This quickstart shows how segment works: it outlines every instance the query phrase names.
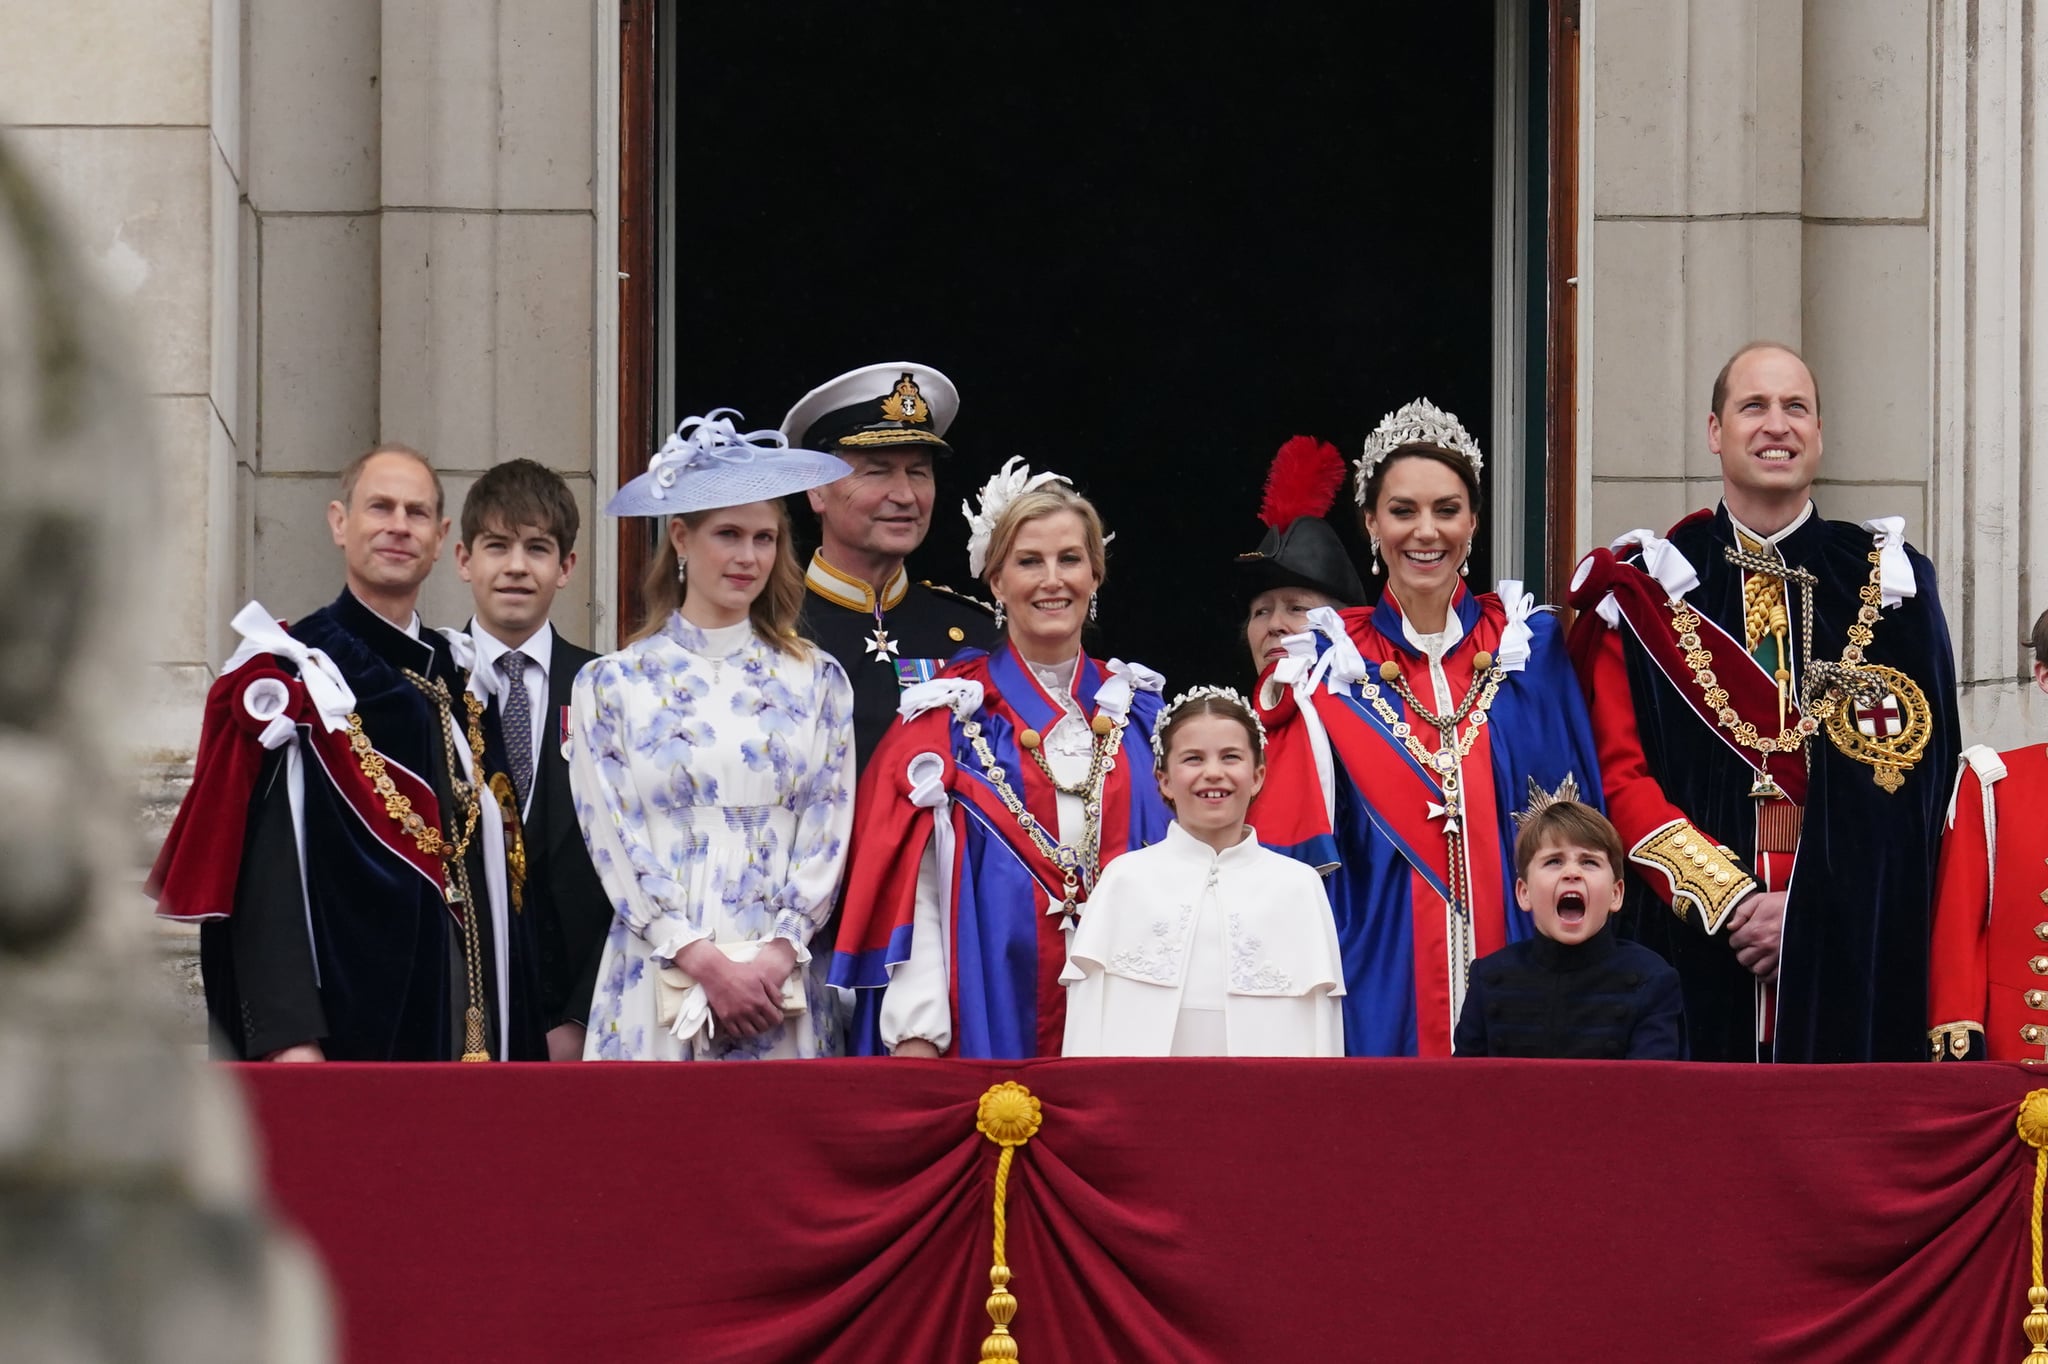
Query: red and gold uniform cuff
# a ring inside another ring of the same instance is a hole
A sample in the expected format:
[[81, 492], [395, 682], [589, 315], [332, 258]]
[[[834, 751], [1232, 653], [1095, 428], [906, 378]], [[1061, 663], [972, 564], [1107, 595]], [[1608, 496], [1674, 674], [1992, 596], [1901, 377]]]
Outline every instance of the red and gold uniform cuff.
[[1690, 908], [1698, 908], [1705, 933], [1712, 936], [1740, 899], [1759, 888], [1755, 879], [1744, 870], [1730, 849], [1713, 841], [1689, 822], [1678, 818], [1655, 829], [1632, 847], [1628, 858], [1639, 866], [1660, 872], [1666, 880], [1666, 895], [1675, 913], [1684, 921]]

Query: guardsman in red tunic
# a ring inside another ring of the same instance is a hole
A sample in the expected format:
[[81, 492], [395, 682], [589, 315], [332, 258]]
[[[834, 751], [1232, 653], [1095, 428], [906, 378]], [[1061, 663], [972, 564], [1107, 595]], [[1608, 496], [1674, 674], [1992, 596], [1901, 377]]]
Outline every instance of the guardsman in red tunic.
[[[2040, 816], [2040, 801], [2048, 795], [2048, 748], [2039, 743], [2001, 753], [1979, 745], [1965, 750], [1939, 861], [1930, 974], [1930, 1046], [1935, 1061], [1985, 1058], [2041, 1064], [2048, 1058], [2048, 830]], [[2035, 684], [2048, 693], [2048, 612], [2032, 628]]]

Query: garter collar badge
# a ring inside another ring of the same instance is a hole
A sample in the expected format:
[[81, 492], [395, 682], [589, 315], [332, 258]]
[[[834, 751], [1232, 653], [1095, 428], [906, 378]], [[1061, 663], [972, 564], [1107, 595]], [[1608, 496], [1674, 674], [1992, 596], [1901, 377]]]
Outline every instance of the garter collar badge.
[[1923, 754], [1933, 729], [1931, 709], [1923, 691], [1907, 674], [1885, 665], [1864, 665], [1856, 682], [1863, 684], [1861, 691], [1853, 685], [1847, 704], [1837, 708], [1827, 719], [1828, 737], [1843, 754], [1875, 768], [1874, 781], [1888, 793], [1896, 793], [1903, 784], [1903, 771], [1910, 770]]

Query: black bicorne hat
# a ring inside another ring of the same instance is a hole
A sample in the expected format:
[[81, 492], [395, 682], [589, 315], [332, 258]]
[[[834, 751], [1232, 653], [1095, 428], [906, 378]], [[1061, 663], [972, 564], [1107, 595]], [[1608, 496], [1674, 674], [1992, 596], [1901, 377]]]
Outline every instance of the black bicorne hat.
[[1294, 436], [1279, 449], [1269, 471], [1259, 517], [1269, 527], [1257, 550], [1237, 556], [1236, 562], [1254, 584], [1252, 595], [1281, 586], [1308, 587], [1345, 606], [1363, 605], [1366, 599], [1364, 586], [1334, 528], [1324, 518], [1345, 478], [1345, 463], [1335, 447], [1307, 436]]

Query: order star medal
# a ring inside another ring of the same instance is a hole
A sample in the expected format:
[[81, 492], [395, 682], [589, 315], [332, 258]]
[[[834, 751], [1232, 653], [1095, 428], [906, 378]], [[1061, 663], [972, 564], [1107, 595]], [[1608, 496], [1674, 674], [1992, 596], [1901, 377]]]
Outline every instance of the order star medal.
[[864, 641], [867, 652], [874, 659], [887, 663], [892, 662], [900, 646], [890, 638], [884, 625], [878, 621], [874, 629], [873, 637]]

